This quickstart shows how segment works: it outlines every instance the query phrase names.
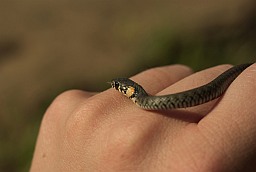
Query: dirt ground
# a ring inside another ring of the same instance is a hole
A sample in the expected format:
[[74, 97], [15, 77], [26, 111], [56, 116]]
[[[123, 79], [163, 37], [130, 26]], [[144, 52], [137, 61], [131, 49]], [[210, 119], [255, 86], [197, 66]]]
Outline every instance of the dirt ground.
[[[117, 76], [129, 76], [152, 66], [174, 63], [184, 63], [195, 67], [206, 66], [201, 59], [205, 59], [205, 63], [212, 65], [223, 62], [238, 63], [248, 60], [256, 60], [251, 55], [256, 52], [252, 47], [256, 38], [253, 32], [255, 25], [250, 23], [254, 4], [253, 0], [228, 0], [224, 2], [220, 0], [210, 1], [191, 1], [187, 0], [181, 1], [176, 0], [168, 1], [131, 1], [127, 2], [115, 1], [57, 1], [39, 0], [35, 1], [27, 0], [14, 0], [8, 1], [2, 0], [0, 7], [0, 145], [0, 171], [27, 171], [29, 168], [41, 119], [45, 110], [54, 97], [65, 90], [76, 88], [94, 91], [101, 91], [109, 87], [106, 82]], [[205, 37], [209, 37], [216, 42], [221, 41], [216, 39], [231, 40], [225, 44], [225, 51], [214, 44], [210, 44], [212, 51], [225, 52], [226, 61], [206, 59], [201, 52], [206, 51], [193, 50], [194, 56], [187, 57], [191, 51], [187, 51], [194, 43], [202, 48], [201, 42]], [[171, 57], [168, 49], [169, 44], [173, 45], [172, 50], [180, 55]], [[235, 56], [230, 57], [235, 49]], [[180, 43], [185, 37], [187, 41]], [[217, 28], [223, 28], [218, 33]], [[238, 42], [234, 38], [241, 38]]]

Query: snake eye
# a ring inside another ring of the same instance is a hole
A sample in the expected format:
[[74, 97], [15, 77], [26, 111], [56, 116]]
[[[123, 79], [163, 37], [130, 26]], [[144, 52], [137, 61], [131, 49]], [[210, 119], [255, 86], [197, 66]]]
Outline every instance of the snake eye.
[[119, 88], [119, 83], [118, 82], [114, 82], [113, 86], [117, 91]]

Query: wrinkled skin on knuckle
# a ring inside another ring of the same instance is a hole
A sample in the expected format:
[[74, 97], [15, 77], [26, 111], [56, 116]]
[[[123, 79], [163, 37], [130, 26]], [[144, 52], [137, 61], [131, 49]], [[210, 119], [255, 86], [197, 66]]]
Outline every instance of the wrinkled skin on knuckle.
[[84, 106], [79, 108], [71, 114], [70, 115], [65, 122], [64, 127], [65, 136], [65, 140], [69, 146], [71, 146], [75, 149], [81, 148], [81, 145], [83, 148], [83, 145], [90, 141], [96, 131], [96, 130], [100, 128], [100, 123], [98, 113], [99, 112], [92, 107], [86, 105], [82, 105]]
[[63, 93], [56, 97], [51, 104], [44, 115], [41, 124], [41, 128], [39, 129], [43, 131], [40, 133], [49, 133], [47, 134], [55, 133], [61, 131], [63, 131], [63, 128], [66, 121], [69, 116], [72, 115], [72, 111], [78, 106], [74, 103], [78, 102], [78, 97], [81, 96], [81, 91], [74, 90], [70, 90]]
[[[59, 123], [64, 122], [61, 120], [65, 120], [66, 116], [70, 113], [71, 113], [74, 108], [76, 108], [76, 105], [79, 101], [79, 97], [82, 97], [83, 92], [82, 91], [74, 90], [70, 90], [62, 93], [55, 98], [47, 110], [44, 116], [43, 121], [44, 122], [45, 120], [47, 124], [48, 121], [51, 121]], [[84, 94], [86, 94], [85, 92]]]
[[[115, 122], [115, 118], [113, 118], [111, 114], [116, 114], [115, 110], [111, 106], [110, 102], [100, 98], [99, 96], [94, 96], [89, 99], [78, 106], [71, 112], [63, 122], [63, 126], [62, 149], [60, 156], [64, 164], [72, 169], [79, 166], [83, 169], [87, 169], [92, 166], [96, 168], [97, 170], [101, 168], [102, 164], [100, 160], [106, 154], [102, 151], [109, 148], [106, 143], [109, 138], [113, 138], [111, 135], [119, 132], [119, 130], [112, 126], [112, 122]], [[93, 155], [93, 158], [90, 156], [87, 155]], [[109, 156], [107, 159], [109, 160]], [[72, 157], [69, 156], [72, 155]]]
[[[55, 169], [76, 169], [86, 163], [82, 162], [84, 156], [81, 154], [85, 152], [85, 146], [87, 141], [88, 143], [93, 132], [93, 126], [96, 120], [97, 119], [90, 118], [89, 112], [93, 115], [97, 112], [93, 106], [87, 106], [87, 97], [84, 98], [84, 92], [71, 90], [63, 93], [56, 98], [52, 103], [45, 114], [42, 121], [40, 129], [40, 134], [38, 140], [40, 140], [39, 150], [43, 153], [44, 159], [50, 161], [55, 158], [61, 160], [56, 164]], [[77, 159], [82, 160], [78, 163]]]
[[47, 110], [42, 120], [41, 124], [38, 138], [34, 156], [33, 159], [33, 164], [31, 168], [31, 171], [40, 171], [40, 169], [45, 169], [47, 172], [47, 169], [55, 170], [59, 169], [60, 166], [57, 164], [54, 165], [54, 167], [52, 162], [56, 159], [60, 159], [61, 155], [60, 156], [62, 142], [63, 138], [63, 119], [65, 119], [65, 113], [62, 108], [65, 104], [69, 102], [69, 100], [70, 96], [74, 96], [72, 92], [67, 92], [60, 95], [56, 98], [55, 99]]

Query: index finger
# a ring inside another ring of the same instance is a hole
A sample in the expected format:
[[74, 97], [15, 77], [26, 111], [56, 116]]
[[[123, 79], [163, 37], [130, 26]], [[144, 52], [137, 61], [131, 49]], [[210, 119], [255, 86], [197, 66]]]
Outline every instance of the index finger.
[[150, 94], [155, 94], [167, 87], [193, 73], [191, 68], [188, 68], [190, 67], [184, 65], [176, 64], [177, 65], [173, 65], [158, 67], [152, 68], [142, 72], [132, 77], [131, 79], [138, 83], [142, 85], [144, 89], [150, 92]]

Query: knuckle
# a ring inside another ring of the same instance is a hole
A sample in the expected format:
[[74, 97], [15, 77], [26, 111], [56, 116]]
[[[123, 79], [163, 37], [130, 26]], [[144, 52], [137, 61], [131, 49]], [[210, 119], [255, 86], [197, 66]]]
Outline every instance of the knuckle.
[[83, 96], [83, 94], [87, 94], [82, 92], [84, 91], [74, 90], [70, 90], [62, 93], [56, 97], [46, 111], [46, 112], [44, 115], [42, 122], [43, 125], [45, 125], [49, 123], [50, 125], [62, 122], [69, 113], [71, 113], [72, 109], [73, 108], [75, 108], [75, 104], [73, 107], [72, 102], [74, 104], [75, 101], [79, 99], [79, 97]]
[[101, 129], [103, 122], [105, 117], [104, 112], [105, 109], [100, 108], [95, 104], [90, 102], [94, 102], [94, 99], [90, 100], [92, 101], [88, 101], [82, 104], [73, 111], [67, 118], [64, 124], [64, 131], [65, 139], [68, 144], [75, 149], [80, 149], [78, 148], [84, 147], [84, 145], [94, 140], [94, 136], [97, 131]]
[[67, 137], [65, 137], [69, 140], [76, 140], [80, 138], [80, 136], [84, 135], [86, 131], [92, 131], [92, 124], [95, 123], [96, 119], [92, 116], [95, 116], [93, 112], [93, 110], [91, 110], [91, 108], [85, 105], [83, 108], [79, 108], [69, 116], [65, 122], [65, 133]]
[[64, 92], [57, 96], [54, 100], [52, 104], [53, 105], [59, 106], [60, 105], [66, 104], [66, 102], [77, 98], [83, 96], [84, 94], [88, 94], [83, 91], [79, 90], [68, 90]]

